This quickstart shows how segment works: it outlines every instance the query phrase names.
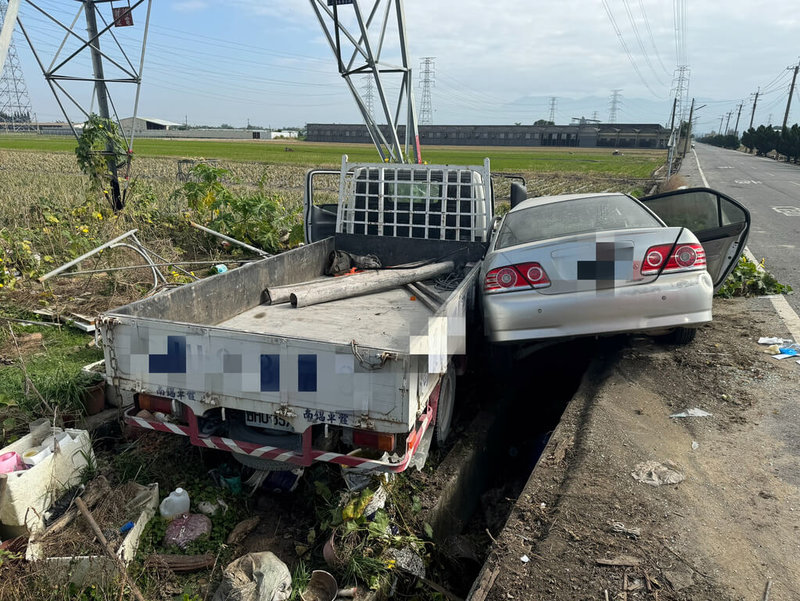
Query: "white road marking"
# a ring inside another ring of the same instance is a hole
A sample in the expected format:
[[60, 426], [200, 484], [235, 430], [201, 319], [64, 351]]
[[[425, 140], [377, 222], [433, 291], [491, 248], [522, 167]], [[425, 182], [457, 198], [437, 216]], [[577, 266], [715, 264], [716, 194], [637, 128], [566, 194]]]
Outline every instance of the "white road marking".
[[800, 318], [790, 305], [783, 295], [776, 295], [769, 297], [776, 311], [785, 323], [794, 341], [800, 340]]
[[800, 207], [788, 206], [777, 206], [771, 208], [777, 212], [786, 216], [800, 216]]
[[705, 187], [709, 187], [709, 184], [700, 165], [699, 158], [697, 155], [696, 151], [692, 148], [692, 153], [694, 154], [696, 161], [698, 170], [702, 179], [704, 186]]
[[789, 183], [799, 186], [800, 186], [800, 183], [791, 181]]
[[[800, 340], [800, 318], [782, 295], [772, 295], [770, 299], [776, 312], [786, 325], [794, 341]], [[759, 269], [763, 269], [747, 246], [743, 251], [744, 256], [750, 261], [757, 265]], [[695, 157], [699, 171], [705, 187], [709, 187], [708, 182], [702, 170], [696, 151], [692, 150]]]

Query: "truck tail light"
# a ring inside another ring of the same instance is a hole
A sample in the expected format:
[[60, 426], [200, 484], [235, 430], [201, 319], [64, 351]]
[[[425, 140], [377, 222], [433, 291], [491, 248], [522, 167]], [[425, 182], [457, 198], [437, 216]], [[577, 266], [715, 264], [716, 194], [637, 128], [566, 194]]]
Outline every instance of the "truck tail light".
[[145, 393], [139, 393], [137, 396], [137, 402], [139, 409], [144, 409], [152, 413], [159, 412], [166, 414], [172, 414], [172, 399], [165, 397], [156, 396]]
[[642, 275], [654, 275], [660, 273], [670, 273], [703, 269], [706, 269], [706, 256], [702, 244], [676, 244], [673, 251], [673, 245], [669, 244], [650, 247], [646, 252], [641, 271]]
[[390, 434], [357, 429], [353, 431], [353, 442], [356, 447], [365, 447], [379, 450], [389, 452], [393, 451], [395, 447], [395, 434]]
[[533, 262], [529, 262], [492, 269], [485, 275], [484, 291], [489, 292], [530, 288], [541, 288], [548, 287], [551, 283], [546, 273], [539, 263]]

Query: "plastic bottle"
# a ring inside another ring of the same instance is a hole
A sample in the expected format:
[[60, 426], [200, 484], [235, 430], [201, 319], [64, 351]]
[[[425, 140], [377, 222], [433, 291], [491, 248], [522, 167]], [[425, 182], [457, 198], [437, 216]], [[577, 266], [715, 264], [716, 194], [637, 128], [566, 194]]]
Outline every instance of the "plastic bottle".
[[161, 516], [170, 520], [181, 515], [189, 512], [190, 504], [190, 499], [187, 491], [179, 487], [170, 493], [160, 504], [159, 509]]

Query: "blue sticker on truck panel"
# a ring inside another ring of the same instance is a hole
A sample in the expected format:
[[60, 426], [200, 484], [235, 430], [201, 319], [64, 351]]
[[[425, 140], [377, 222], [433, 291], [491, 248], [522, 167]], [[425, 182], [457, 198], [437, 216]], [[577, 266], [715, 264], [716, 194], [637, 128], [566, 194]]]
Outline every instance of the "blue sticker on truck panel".
[[274, 354], [262, 354], [260, 357], [260, 390], [263, 392], [275, 392], [280, 391], [280, 355]]
[[298, 392], [317, 392], [317, 356], [313, 354], [302, 354], [298, 356]]
[[149, 354], [149, 369], [150, 373], [186, 373], [186, 336], [167, 336], [167, 354]]

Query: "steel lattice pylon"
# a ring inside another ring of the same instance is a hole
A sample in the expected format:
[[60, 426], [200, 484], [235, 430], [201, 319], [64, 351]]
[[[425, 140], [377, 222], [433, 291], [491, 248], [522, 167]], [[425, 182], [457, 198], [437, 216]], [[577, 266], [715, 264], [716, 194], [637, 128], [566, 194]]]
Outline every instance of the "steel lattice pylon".
[[[28, 131], [32, 126], [32, 110], [29, 96], [13, 40], [9, 40], [6, 58], [0, 77], [0, 127], [7, 131]], [[4, 0], [0, 0], [0, 24], [5, 23], [8, 3]]]
[[[393, 162], [422, 162], [413, 90], [412, 71], [409, 60], [402, 0], [309, 0], [337, 60], [339, 72], [348, 85], [361, 112], [370, 135], [382, 159]], [[353, 81], [353, 77], [371, 75], [374, 83], [382, 117], [387, 127], [383, 130], [368, 108], [367, 102]], [[386, 84], [392, 76], [399, 78], [394, 103], [391, 98], [393, 90]], [[405, 116], [405, 135], [402, 143], [398, 132], [399, 121]], [[396, 44], [391, 44], [387, 33], [396, 34]], [[362, 11], [362, 6], [371, 5], [368, 10]], [[389, 53], [394, 54], [387, 59]]]

